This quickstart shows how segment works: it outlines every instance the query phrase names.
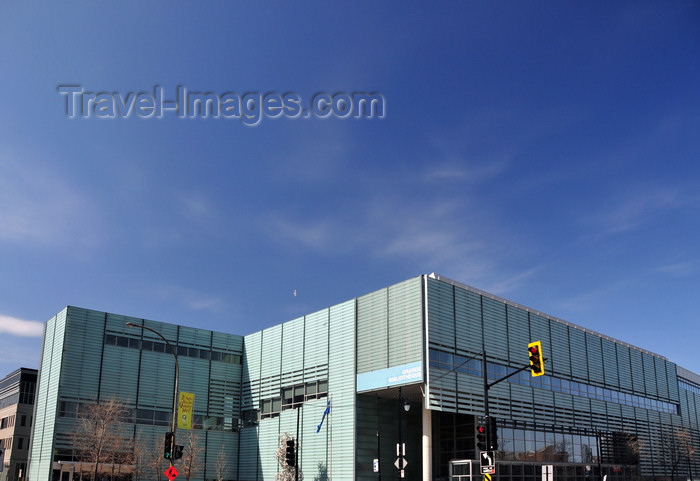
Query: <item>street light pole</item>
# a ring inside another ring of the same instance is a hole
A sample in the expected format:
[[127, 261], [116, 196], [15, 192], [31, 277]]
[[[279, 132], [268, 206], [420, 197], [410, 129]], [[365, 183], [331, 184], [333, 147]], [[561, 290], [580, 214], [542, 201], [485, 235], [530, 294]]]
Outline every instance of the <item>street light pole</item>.
[[405, 456], [406, 455], [405, 448], [405, 444], [402, 437], [402, 425], [403, 411], [408, 412], [410, 409], [410, 403], [402, 395], [402, 389], [399, 385], [398, 392], [398, 434], [399, 442], [397, 445], [397, 466], [399, 470], [399, 478], [405, 478], [405, 463], [406, 465]]
[[[179, 379], [179, 365], [176, 351], [167, 339], [162, 334], [155, 330], [144, 325], [136, 324], [128, 321], [125, 326], [130, 327], [138, 327], [152, 332], [161, 338], [166, 343], [174, 357], [175, 365], [175, 375], [173, 397], [173, 404], [171, 428], [171, 432], [173, 433], [172, 442], [172, 448], [175, 452], [176, 438], [175, 434], [176, 430], [177, 412], [177, 399]], [[173, 456], [169, 460], [171, 467], [173, 464]]]
[[398, 420], [399, 422], [398, 429], [399, 447], [397, 455], [398, 455], [400, 466], [400, 478], [404, 478], [404, 473], [403, 458], [405, 454], [404, 450], [404, 446], [402, 436], [402, 410], [403, 402], [401, 394], [401, 387], [399, 387], [399, 393]]

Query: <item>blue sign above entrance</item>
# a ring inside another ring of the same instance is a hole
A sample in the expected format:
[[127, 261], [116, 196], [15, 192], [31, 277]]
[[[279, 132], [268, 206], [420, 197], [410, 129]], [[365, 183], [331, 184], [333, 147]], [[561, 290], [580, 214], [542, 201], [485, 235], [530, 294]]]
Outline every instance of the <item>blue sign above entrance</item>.
[[421, 382], [423, 373], [422, 362], [417, 362], [364, 373], [357, 375], [357, 391], [359, 392], [400, 385]]

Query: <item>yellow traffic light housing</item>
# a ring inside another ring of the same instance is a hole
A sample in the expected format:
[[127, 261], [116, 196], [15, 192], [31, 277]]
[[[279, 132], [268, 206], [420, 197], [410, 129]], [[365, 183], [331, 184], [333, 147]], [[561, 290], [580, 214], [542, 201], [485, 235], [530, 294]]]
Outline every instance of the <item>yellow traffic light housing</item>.
[[535, 341], [528, 344], [528, 351], [530, 366], [531, 374], [533, 377], [542, 375], [545, 373], [544, 366], [544, 361], [542, 351], [541, 341]]

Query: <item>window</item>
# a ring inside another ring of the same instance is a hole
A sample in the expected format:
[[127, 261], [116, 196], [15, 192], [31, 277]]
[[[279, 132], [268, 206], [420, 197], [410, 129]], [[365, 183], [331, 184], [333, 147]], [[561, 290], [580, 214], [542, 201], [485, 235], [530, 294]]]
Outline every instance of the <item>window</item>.
[[241, 427], [255, 426], [258, 424], [259, 410], [253, 409], [250, 409], [241, 411]]
[[260, 418], [269, 418], [278, 416], [282, 409], [282, 398], [276, 398], [261, 400], [260, 407]]
[[231, 364], [240, 364], [241, 362], [241, 356], [236, 354], [224, 354], [223, 358], [223, 362]]
[[79, 404], [78, 402], [66, 401], [61, 401], [59, 407], [59, 416], [67, 417], [72, 418], [77, 417], [78, 410]]
[[282, 391], [282, 403], [283, 409], [289, 409], [294, 406], [293, 405], [293, 394], [294, 388], [292, 387], [287, 387], [289, 388], [284, 388]]
[[[120, 347], [130, 348], [150, 352], [165, 353], [172, 354], [171, 350], [166, 343], [155, 340], [141, 339], [110, 334], [105, 334], [104, 339], [105, 345], [112, 345]], [[242, 354], [218, 351], [212, 351], [207, 347], [203, 348], [175, 345], [173, 348], [178, 356], [200, 359], [224, 362], [230, 364], [241, 364]]]
[[305, 389], [306, 385], [299, 385], [294, 387], [294, 403], [295, 405], [300, 404], [304, 402]]
[[[529, 372], [523, 371], [517, 376], [512, 376], [506, 380], [510, 383], [517, 384], [594, 399], [672, 414], [678, 414], [680, 410], [680, 404], [637, 395], [583, 382], [549, 376], [543, 376], [532, 379]], [[475, 376], [481, 377], [480, 360], [466, 358], [459, 355], [454, 355], [435, 349], [430, 349], [429, 353], [430, 361], [430, 367], [435, 368], [466, 373]], [[489, 379], [495, 379], [514, 372], [514, 368], [489, 362], [486, 367]], [[686, 383], [681, 379], [679, 383], [683, 388]]]
[[328, 392], [328, 380], [320, 380], [291, 386], [286, 386], [281, 389], [279, 397], [262, 400], [260, 406], [260, 418], [274, 417], [279, 414], [282, 410], [294, 409], [302, 405], [305, 401], [322, 398], [326, 397]]

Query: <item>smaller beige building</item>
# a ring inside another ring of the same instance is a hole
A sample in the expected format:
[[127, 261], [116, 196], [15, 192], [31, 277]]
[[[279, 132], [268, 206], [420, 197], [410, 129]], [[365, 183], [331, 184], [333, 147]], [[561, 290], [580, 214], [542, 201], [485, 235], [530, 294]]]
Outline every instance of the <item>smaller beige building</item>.
[[26, 475], [32, 425], [32, 419], [37, 378], [37, 369], [20, 368], [7, 376], [0, 381], [0, 447], [2, 462], [2, 470], [0, 474], [0, 481], [16, 481], [24, 479]]

